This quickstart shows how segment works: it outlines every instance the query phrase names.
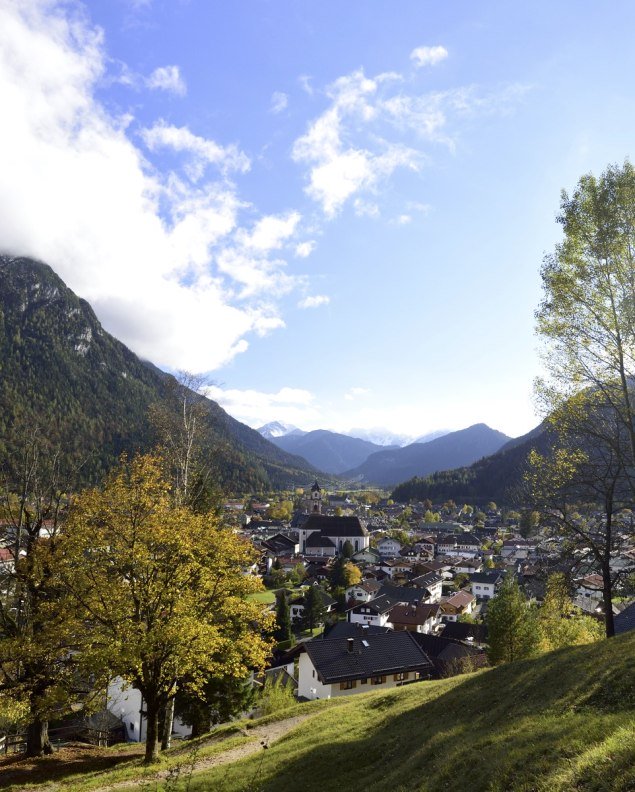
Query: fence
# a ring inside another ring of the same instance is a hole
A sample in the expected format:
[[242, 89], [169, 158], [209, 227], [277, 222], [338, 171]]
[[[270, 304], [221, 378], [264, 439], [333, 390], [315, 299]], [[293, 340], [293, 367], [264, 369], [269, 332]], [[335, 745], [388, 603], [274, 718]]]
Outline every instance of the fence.
[[[117, 743], [125, 742], [125, 736], [123, 728], [108, 730], [100, 730], [76, 725], [49, 729], [49, 738], [51, 743], [59, 745], [71, 741], [85, 742], [100, 747], [108, 747]], [[0, 754], [20, 753], [26, 751], [26, 733], [18, 734], [0, 734]]]

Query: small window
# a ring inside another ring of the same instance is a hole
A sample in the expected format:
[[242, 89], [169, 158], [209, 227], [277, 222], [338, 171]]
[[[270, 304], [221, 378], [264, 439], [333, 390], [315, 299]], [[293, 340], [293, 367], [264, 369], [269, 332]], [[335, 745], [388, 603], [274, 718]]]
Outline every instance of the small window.
[[347, 680], [349, 681], [341, 682], [340, 685], [340, 690], [347, 690], [354, 689], [356, 686], [356, 680]]
[[371, 684], [374, 685], [384, 684], [386, 680], [385, 676], [376, 676], [371, 678]]
[[397, 673], [393, 675], [394, 682], [395, 681], [403, 681], [407, 680], [409, 676], [408, 672], [400, 672], [402, 673]]
[[367, 683], [367, 678], [362, 678], [360, 681], [360, 685], [366, 685]]

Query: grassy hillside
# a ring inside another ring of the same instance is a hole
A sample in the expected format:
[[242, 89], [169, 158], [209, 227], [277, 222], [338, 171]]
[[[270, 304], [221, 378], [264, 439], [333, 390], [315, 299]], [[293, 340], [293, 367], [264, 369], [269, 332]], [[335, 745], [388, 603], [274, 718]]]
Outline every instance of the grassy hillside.
[[[150, 789], [217, 790], [221, 792], [345, 792], [356, 789], [431, 792], [463, 790], [490, 792], [633, 792], [635, 788], [635, 632], [602, 643], [554, 652], [540, 658], [452, 679], [414, 684], [400, 689], [298, 705], [276, 718], [306, 714], [307, 718], [267, 749], [258, 748], [249, 758], [197, 772], [176, 785], [144, 778]], [[114, 773], [97, 771], [97, 761], [78, 777], [79, 766], [69, 767], [62, 788], [86, 792], [124, 781], [144, 783], [138, 759], [124, 761]], [[213, 743], [203, 748], [200, 756], [218, 755], [267, 737], [267, 728], [276, 729], [273, 717], [249, 723], [247, 732], [241, 734], [235, 725], [224, 729], [225, 742], [218, 733]], [[31, 776], [29, 788], [53, 792], [63, 779], [58, 766], [53, 786]], [[167, 768], [178, 759], [167, 756], [163, 766]], [[9, 782], [9, 789], [24, 789]]]
[[390, 692], [355, 696], [332, 704], [278, 742], [260, 756], [192, 778], [192, 789], [244, 790], [256, 774], [258, 790], [321, 792], [360, 789], [418, 790], [434, 792], [438, 790], [568, 792], [572, 790], [635, 791], [635, 632], [598, 644], [555, 652], [533, 661], [526, 661], [465, 677], [415, 685]]

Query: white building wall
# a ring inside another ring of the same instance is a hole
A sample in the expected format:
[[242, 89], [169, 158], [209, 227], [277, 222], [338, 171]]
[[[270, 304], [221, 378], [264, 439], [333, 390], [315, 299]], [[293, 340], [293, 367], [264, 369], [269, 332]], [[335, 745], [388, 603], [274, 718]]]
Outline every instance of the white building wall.
[[[380, 690], [392, 689], [403, 685], [403, 681], [395, 680], [393, 674], [385, 674], [386, 681], [382, 684], [371, 684], [371, 677], [367, 678], [366, 684], [361, 684], [361, 680], [356, 680], [356, 686], [351, 689], [340, 689], [340, 684], [324, 685], [319, 681], [317, 673], [307, 653], [303, 652], [300, 656], [299, 667], [298, 695], [311, 700], [318, 699], [332, 698]], [[416, 678], [413, 672], [409, 672], [407, 683], [412, 681]]]

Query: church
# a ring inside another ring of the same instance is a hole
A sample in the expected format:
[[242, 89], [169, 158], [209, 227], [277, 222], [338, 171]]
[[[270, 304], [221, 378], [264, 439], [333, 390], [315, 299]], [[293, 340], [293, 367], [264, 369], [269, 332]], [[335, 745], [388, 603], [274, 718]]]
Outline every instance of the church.
[[330, 516], [322, 514], [322, 492], [316, 480], [311, 489], [309, 500], [309, 516], [299, 530], [299, 538], [300, 552], [307, 555], [334, 556], [341, 553], [345, 543], [349, 540], [354, 552], [368, 548], [370, 543], [369, 535], [365, 526], [357, 516]]

